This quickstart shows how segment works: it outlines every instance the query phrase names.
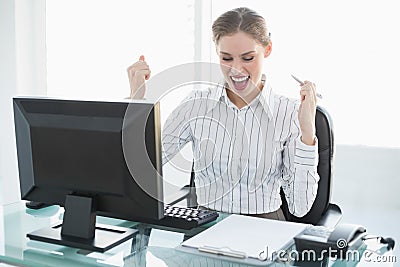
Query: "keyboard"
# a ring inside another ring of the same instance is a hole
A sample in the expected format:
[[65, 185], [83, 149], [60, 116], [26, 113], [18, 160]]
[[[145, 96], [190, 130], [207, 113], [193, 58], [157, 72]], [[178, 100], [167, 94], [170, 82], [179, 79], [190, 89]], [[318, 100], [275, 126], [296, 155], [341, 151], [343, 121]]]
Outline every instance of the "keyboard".
[[169, 206], [164, 206], [164, 218], [157, 220], [146, 221], [146, 222], [157, 225], [171, 227], [180, 229], [189, 230], [207, 223], [216, 220], [219, 215], [217, 211], [203, 210], [198, 209], [181, 207]]

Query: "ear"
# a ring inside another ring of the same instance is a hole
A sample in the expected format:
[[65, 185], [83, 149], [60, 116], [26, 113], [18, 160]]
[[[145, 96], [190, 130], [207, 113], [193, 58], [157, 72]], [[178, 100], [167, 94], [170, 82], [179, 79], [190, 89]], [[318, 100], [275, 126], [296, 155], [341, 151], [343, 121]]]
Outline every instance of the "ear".
[[272, 50], [272, 41], [269, 41], [268, 45], [265, 47], [264, 56], [264, 58], [266, 58], [271, 54]]

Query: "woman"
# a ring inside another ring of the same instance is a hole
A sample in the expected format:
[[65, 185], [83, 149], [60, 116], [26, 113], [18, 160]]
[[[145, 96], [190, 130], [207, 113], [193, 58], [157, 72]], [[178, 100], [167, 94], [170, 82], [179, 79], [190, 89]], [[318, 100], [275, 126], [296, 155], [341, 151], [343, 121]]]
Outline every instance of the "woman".
[[[300, 90], [300, 102], [273, 93], [262, 72], [262, 61], [269, 56], [272, 50], [272, 43], [268, 34], [264, 18], [248, 8], [237, 8], [223, 14], [212, 24], [213, 38], [225, 81], [219, 85], [204, 91], [196, 91], [189, 95], [169, 117], [163, 130], [163, 159], [164, 163], [177, 154], [182, 146], [191, 141], [195, 159], [194, 163], [196, 192], [199, 204], [204, 208], [231, 213], [246, 214], [261, 217], [285, 220], [281, 208], [280, 187], [284, 190], [290, 212], [296, 216], [304, 216], [310, 209], [315, 199], [319, 177], [317, 173], [318, 154], [315, 133], [316, 87], [312, 82], [306, 81]], [[132, 98], [144, 98], [144, 86], [140, 87], [150, 76], [150, 69], [143, 56], [128, 69]]]

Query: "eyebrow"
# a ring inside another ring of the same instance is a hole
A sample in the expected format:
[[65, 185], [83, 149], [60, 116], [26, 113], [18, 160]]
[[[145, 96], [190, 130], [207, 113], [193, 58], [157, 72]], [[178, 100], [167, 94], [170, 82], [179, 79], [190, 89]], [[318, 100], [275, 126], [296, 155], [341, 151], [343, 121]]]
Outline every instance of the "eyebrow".
[[[245, 56], [252, 53], [255, 53], [257, 51], [250, 51], [246, 52], [240, 55], [241, 56]], [[220, 51], [221, 54], [227, 55], [231, 56], [232, 55], [226, 52]]]

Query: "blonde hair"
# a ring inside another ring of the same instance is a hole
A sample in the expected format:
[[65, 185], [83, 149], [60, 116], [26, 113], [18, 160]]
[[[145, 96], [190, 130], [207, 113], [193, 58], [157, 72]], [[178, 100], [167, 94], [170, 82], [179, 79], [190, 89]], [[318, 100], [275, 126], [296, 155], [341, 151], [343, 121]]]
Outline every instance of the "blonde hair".
[[268, 33], [266, 23], [264, 18], [256, 12], [246, 7], [241, 7], [225, 12], [215, 20], [212, 26], [213, 36], [213, 41], [217, 45], [221, 37], [228, 35], [232, 35], [240, 31], [248, 34], [254, 38], [258, 42], [265, 47], [270, 41], [270, 36]]

